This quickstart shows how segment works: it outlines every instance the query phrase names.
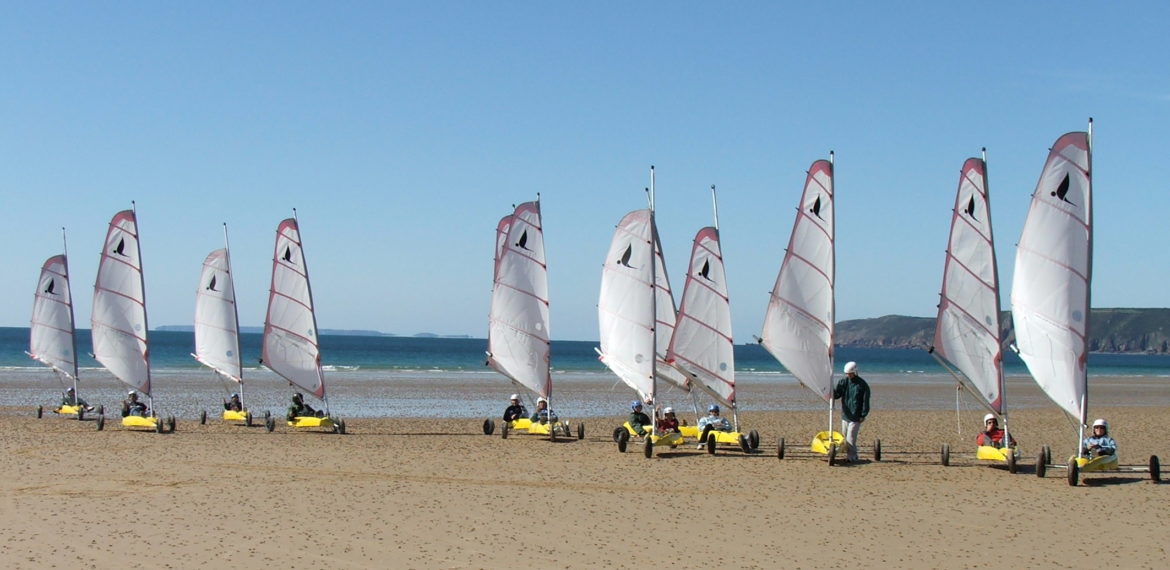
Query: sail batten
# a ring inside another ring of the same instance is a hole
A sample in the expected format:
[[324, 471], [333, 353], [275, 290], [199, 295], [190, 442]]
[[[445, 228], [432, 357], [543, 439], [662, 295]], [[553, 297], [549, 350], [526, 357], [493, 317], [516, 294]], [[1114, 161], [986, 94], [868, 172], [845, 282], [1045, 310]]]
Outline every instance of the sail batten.
[[135, 212], [130, 209], [115, 214], [110, 223], [96, 278], [91, 322], [94, 357], [122, 383], [151, 397], [151, 378], [148, 345], [148, 326], [145, 305], [145, 292], [141, 260], [141, 253]]
[[325, 399], [326, 388], [322, 369], [317, 328], [307, 266], [300, 237], [298, 223], [294, 217], [282, 221], [277, 228], [272, 269], [272, 278], [262, 346], [262, 360], [264, 365], [293, 384], [321, 399]]

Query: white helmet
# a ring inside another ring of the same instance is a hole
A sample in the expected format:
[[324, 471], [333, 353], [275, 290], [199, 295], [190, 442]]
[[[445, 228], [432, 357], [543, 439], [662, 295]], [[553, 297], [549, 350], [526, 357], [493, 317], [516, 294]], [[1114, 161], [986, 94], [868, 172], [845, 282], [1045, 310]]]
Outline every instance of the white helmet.
[[856, 362], [851, 361], [844, 364], [843, 372], [847, 374], [852, 373], [856, 373], [858, 368]]
[[674, 412], [673, 408], [668, 406], [668, 407], [665, 408], [663, 412], [665, 414], [669, 414], [674, 413]]
[[984, 423], [988, 422], [989, 421], [994, 420], [998, 422], [998, 419], [995, 414], [991, 413], [989, 413], [985, 415], [983, 419]]
[[1093, 421], [1092, 427], [1096, 427], [1100, 426], [1105, 428], [1108, 429], [1108, 422], [1101, 418], [1099, 418]]
[[519, 400], [519, 395], [517, 394], [512, 394], [509, 399], [512, 400]]
[[537, 401], [538, 404], [542, 402], [546, 403], [549, 401], [545, 398], [543, 397], [539, 397]]

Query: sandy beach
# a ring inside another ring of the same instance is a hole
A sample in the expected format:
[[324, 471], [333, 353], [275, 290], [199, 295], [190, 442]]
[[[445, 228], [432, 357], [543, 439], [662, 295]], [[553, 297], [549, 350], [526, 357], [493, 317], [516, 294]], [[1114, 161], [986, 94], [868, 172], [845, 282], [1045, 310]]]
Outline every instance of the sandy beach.
[[[1068, 487], [1064, 470], [1050, 468], [1045, 479], [1035, 477], [1034, 464], [1041, 445], [1052, 445], [1055, 463], [1074, 452], [1074, 430], [1055, 406], [1021, 410], [1010, 418], [1024, 455], [1019, 474], [973, 459], [973, 440], [983, 411], [963, 410], [959, 436], [955, 410], [897, 411], [898, 387], [875, 387], [884, 401], [862, 428], [861, 464], [832, 467], [806, 449], [810, 437], [827, 422], [824, 412], [742, 412], [742, 428], [759, 430], [762, 442], [756, 455], [723, 448], [713, 457], [691, 445], [644, 458], [638, 445], [619, 455], [610, 435], [620, 416], [571, 419], [586, 423], [586, 439], [553, 442], [535, 436], [485, 437], [479, 420], [349, 419], [345, 436], [277, 427], [275, 432], [212, 421], [181, 420], [175, 434], [129, 432], [113, 420], [99, 433], [92, 421], [34, 417], [27, 408], [0, 408], [4, 460], [0, 465], [0, 557], [7, 568], [194, 568], [225, 565], [273, 568], [479, 568], [528, 567], [613, 568], [659, 566], [748, 568], [893, 567], [1165, 568], [1168, 560], [1170, 485], [1152, 483], [1146, 473], [1089, 474], [1077, 488]], [[1169, 461], [1167, 386], [1095, 380], [1093, 415], [1110, 418], [1124, 465], [1145, 465], [1150, 454]], [[946, 443], [953, 449], [950, 467], [939, 466], [938, 449]], [[882, 440], [882, 461], [872, 461], [873, 440]], [[776, 442], [786, 438], [786, 459], [776, 459]]]

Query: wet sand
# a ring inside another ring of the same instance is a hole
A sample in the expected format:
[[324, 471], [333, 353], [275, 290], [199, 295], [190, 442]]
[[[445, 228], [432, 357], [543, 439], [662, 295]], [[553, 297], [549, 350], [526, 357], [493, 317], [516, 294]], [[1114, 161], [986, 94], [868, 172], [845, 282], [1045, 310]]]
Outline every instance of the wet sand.
[[[1036, 478], [1033, 464], [1042, 444], [1052, 445], [1055, 463], [1074, 452], [1075, 431], [1054, 406], [1018, 410], [1010, 420], [1025, 455], [1018, 474], [974, 459], [972, 441], [984, 411], [971, 407], [961, 413], [962, 435], [957, 435], [955, 410], [898, 411], [897, 401], [914, 397], [921, 390], [883, 385], [882, 402], [861, 430], [861, 464], [833, 467], [807, 450], [808, 439], [828, 421], [824, 413], [800, 411], [743, 412], [742, 427], [762, 434], [759, 452], [749, 455], [727, 448], [712, 456], [692, 446], [660, 450], [648, 461], [637, 444], [620, 455], [610, 436], [621, 417], [585, 418], [586, 439], [553, 442], [534, 436], [483, 436], [479, 419], [347, 419], [348, 435], [242, 426], [181, 420], [174, 435], [127, 431], [112, 419], [100, 433], [92, 421], [32, 417], [27, 408], [0, 408], [3, 457], [0, 468], [0, 556], [8, 568], [194, 568], [231, 562], [236, 567], [331, 568], [479, 568], [528, 567], [611, 568], [660, 566], [750, 568], [801, 567], [1101, 567], [1160, 568], [1168, 564], [1170, 485], [1152, 483], [1144, 472], [1086, 475], [1080, 487], [1068, 487], [1063, 469], [1050, 468], [1045, 479]], [[1110, 418], [1123, 465], [1145, 465], [1150, 454], [1170, 461], [1166, 383], [1095, 382], [1093, 415]], [[952, 446], [951, 467], [938, 465], [941, 445]], [[786, 459], [775, 457], [779, 437], [786, 438]], [[881, 439], [882, 461], [873, 461], [873, 440]]]

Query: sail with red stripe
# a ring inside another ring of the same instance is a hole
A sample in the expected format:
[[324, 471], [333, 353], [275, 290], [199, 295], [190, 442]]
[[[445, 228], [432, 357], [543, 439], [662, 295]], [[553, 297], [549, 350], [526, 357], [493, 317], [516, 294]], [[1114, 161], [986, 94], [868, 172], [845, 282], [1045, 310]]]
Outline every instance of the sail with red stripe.
[[315, 314], [307, 267], [297, 220], [290, 218], [282, 221], [277, 228], [272, 270], [272, 277], [262, 345], [262, 361], [265, 366], [293, 384], [321, 399], [325, 398], [326, 388], [323, 375]]
[[152, 391], [145, 292], [139, 237], [135, 210], [125, 210], [116, 214], [110, 222], [98, 269], [91, 317], [93, 350], [94, 357], [119, 380], [131, 388], [148, 396], [152, 396]]

